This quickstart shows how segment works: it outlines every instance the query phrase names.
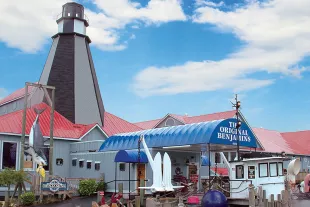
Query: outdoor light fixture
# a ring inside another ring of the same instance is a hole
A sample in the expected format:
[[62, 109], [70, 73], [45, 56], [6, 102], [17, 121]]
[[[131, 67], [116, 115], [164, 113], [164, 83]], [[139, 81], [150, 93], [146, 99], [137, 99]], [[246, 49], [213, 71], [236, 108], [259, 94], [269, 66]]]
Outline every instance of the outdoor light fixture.
[[190, 145], [183, 145], [181, 146], [175, 146], [163, 147], [163, 149], [167, 149], [176, 148], [183, 148], [192, 146]]
[[240, 128], [241, 126], [241, 121], [238, 121], [237, 124], [237, 128]]

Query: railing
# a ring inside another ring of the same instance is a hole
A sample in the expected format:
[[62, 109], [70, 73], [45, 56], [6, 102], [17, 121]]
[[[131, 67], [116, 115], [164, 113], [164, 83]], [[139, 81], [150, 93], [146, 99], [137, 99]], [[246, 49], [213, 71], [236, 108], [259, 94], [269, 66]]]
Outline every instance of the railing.
[[[60, 13], [53, 18], [56, 20], [57, 20], [61, 18], [62, 16], [62, 12]], [[82, 19], [86, 20], [86, 21], [89, 25], [89, 19], [85, 13]], [[79, 18], [81, 17], [76, 17]], [[72, 17], [73, 17], [73, 16], [72, 15]]]

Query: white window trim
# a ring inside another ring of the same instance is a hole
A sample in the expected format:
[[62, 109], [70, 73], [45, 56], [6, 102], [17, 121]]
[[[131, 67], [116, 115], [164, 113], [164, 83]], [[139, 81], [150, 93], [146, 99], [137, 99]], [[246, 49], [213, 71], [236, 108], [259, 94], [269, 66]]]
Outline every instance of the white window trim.
[[1, 143], [1, 151], [2, 149], [1, 154], [2, 152], [1, 157], [1, 168], [3, 171], [3, 150], [4, 144], [5, 142], [10, 143], [15, 143], [17, 144], [16, 149], [16, 163], [15, 170], [18, 170], [19, 168], [19, 164], [21, 160], [20, 159], [20, 143], [17, 141], [10, 141], [2, 140]]

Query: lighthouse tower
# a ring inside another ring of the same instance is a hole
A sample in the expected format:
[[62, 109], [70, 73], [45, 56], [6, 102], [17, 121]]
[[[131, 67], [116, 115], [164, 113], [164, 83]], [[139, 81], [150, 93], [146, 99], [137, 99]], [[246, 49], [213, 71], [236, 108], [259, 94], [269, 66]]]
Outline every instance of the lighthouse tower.
[[[90, 25], [84, 13], [84, 8], [82, 5], [75, 3], [66, 3], [62, 9], [62, 13], [59, 19], [57, 19], [58, 29], [58, 33], [52, 37], [53, 41], [50, 51], [39, 81], [40, 84], [55, 86], [55, 110], [74, 123], [83, 124], [97, 123], [103, 126], [104, 124], [104, 107], [100, 92], [92, 57], [89, 46], [91, 40], [86, 34], [86, 28]], [[42, 91], [37, 97], [39, 101], [45, 101]]]

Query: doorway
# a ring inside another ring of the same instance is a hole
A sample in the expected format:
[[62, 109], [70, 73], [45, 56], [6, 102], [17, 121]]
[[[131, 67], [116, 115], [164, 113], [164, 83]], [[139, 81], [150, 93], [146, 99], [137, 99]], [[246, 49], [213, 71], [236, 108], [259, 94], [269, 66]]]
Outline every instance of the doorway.
[[[139, 186], [140, 188], [140, 179], [144, 179], [145, 181], [146, 177], [146, 165], [144, 164], [140, 164], [140, 168], [141, 174], [139, 179], [139, 164], [137, 164], [136, 176], [137, 184], [137, 190]], [[144, 187], [146, 186], [141, 186]]]

